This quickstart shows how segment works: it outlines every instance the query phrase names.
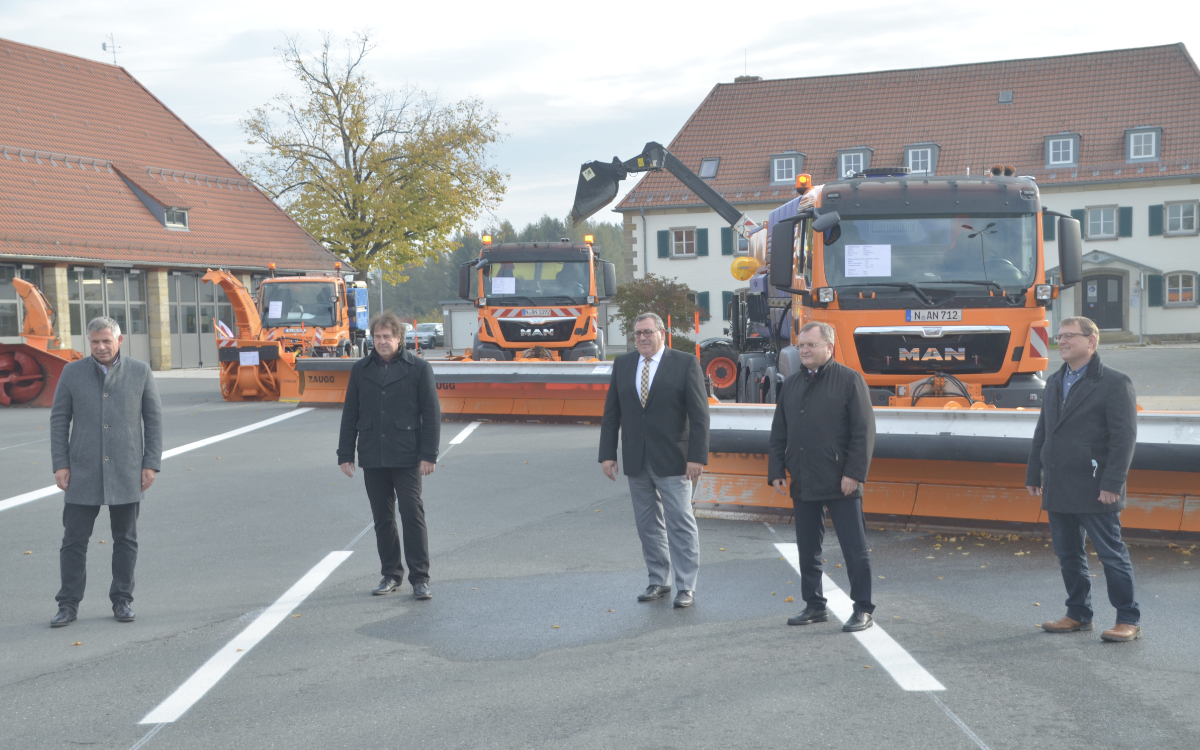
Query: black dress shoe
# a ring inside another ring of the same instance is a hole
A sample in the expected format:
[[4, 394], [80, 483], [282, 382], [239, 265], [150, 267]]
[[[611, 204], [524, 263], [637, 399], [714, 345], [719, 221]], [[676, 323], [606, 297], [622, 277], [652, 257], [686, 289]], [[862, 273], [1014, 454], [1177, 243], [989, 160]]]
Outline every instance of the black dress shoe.
[[865, 630], [869, 628], [873, 625], [873, 618], [871, 613], [855, 611], [850, 619], [845, 622], [842, 628], [843, 632], [856, 632]]
[[422, 582], [414, 585], [413, 594], [414, 598], [418, 600], [429, 600], [433, 598], [433, 595], [429, 585], [427, 582]]
[[650, 585], [644, 592], [637, 597], [637, 601], [642, 602], [654, 601], [665, 597], [671, 590], [671, 586], [654, 585]]
[[787, 624], [793, 626], [810, 624], [824, 622], [828, 621], [828, 610], [824, 608], [818, 609], [808, 605], [805, 610], [798, 614], [788, 619]]
[[370, 592], [374, 595], [379, 596], [389, 594], [400, 589], [402, 585], [402, 581], [391, 577], [386, 576], [381, 579], [379, 584]]
[[128, 602], [122, 602], [115, 603], [113, 607], [114, 616], [118, 622], [133, 622], [136, 617]]
[[55, 628], [64, 627], [77, 618], [77, 613], [68, 607], [60, 607], [57, 613], [50, 622], [50, 627]]
[[675, 598], [673, 606], [676, 608], [686, 608], [692, 606], [694, 602], [694, 592], [689, 590], [680, 590]]

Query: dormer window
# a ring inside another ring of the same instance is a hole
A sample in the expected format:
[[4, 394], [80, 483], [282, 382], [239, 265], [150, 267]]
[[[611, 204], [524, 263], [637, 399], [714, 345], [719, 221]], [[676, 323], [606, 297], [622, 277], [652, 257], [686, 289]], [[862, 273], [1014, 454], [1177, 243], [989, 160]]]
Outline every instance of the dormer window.
[[1132, 163], [1139, 162], [1156, 161], [1160, 159], [1162, 129], [1158, 127], [1145, 127], [1126, 130], [1126, 148], [1127, 162]]
[[701, 161], [699, 173], [699, 177], [706, 179], [715, 178], [717, 174], [720, 160], [720, 158], [706, 158]]
[[805, 155], [799, 152], [785, 152], [771, 155], [771, 185], [794, 185], [796, 176], [802, 172]]
[[852, 149], [842, 149], [837, 152], [838, 178], [847, 178], [854, 174], [863, 172], [870, 164], [873, 149], [866, 147], [859, 147]]
[[1061, 133], [1056, 135], [1045, 137], [1045, 165], [1046, 169], [1078, 167], [1079, 163], [1080, 151], [1080, 135], [1076, 133]]
[[167, 228], [176, 229], [188, 229], [188, 213], [186, 209], [170, 208], [165, 211], [165, 216], [164, 223]]
[[910, 169], [910, 174], [917, 175], [930, 176], [935, 174], [940, 147], [937, 143], [922, 143], [907, 146], [905, 150], [905, 165]]

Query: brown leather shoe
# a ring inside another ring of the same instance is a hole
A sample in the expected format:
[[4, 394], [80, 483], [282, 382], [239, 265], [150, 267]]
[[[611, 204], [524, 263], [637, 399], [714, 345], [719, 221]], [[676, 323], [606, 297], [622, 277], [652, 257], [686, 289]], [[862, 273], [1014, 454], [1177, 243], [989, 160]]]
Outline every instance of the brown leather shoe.
[[1091, 622], [1084, 623], [1064, 615], [1060, 620], [1044, 622], [1041, 626], [1045, 631], [1055, 633], [1077, 632], [1080, 631], [1089, 632], [1093, 630], [1093, 626]]
[[1142, 630], [1140, 625], [1136, 625], [1124, 623], [1119, 623], [1111, 629], [1102, 632], [1101, 636], [1102, 640], [1110, 642], [1124, 642], [1136, 640], [1142, 638]]

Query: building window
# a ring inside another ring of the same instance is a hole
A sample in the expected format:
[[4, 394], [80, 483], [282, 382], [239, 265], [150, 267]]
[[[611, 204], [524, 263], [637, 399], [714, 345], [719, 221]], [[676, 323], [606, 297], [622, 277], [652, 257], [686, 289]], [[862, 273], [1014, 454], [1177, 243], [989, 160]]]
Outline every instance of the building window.
[[1197, 234], [1197, 202], [1187, 202], [1185, 203], [1174, 203], [1165, 205], [1166, 219], [1166, 235], [1192, 235]]
[[84, 335], [88, 322], [97, 317], [106, 316], [115, 320], [120, 327], [123, 335], [148, 334], [148, 300], [145, 274], [138, 270], [83, 268], [73, 268], [68, 271], [68, 293], [71, 329], [72, 335]]
[[706, 158], [701, 160], [699, 175], [701, 178], [708, 179], [715, 178], [717, 174], [720, 160], [719, 158]]
[[774, 154], [770, 155], [770, 176], [772, 184], [781, 185], [794, 185], [796, 176], [802, 172], [804, 161], [806, 155], [802, 153], [793, 151]]
[[1126, 130], [1126, 146], [1127, 162], [1135, 162], [1154, 161], [1160, 159], [1162, 129], [1157, 127]]
[[1195, 306], [1197, 303], [1196, 274], [1189, 272], [1168, 273], [1165, 278], [1166, 286], [1166, 306]]
[[1055, 139], [1050, 141], [1050, 154], [1049, 163], [1052, 165], [1069, 165], [1074, 163], [1074, 143], [1073, 139]]
[[914, 148], [907, 151], [907, 165], [911, 173], [915, 173], [926, 174], [931, 172], [931, 149], [927, 148]]
[[860, 151], [859, 152], [845, 153], [840, 156], [841, 163], [839, 173], [843, 177], [848, 177], [863, 171], [864, 167], [863, 161], [863, 155]]
[[170, 228], [184, 229], [188, 228], [188, 211], [184, 209], [171, 208], [165, 212], [165, 225]]
[[696, 232], [694, 228], [686, 229], [672, 229], [672, 257], [696, 257]]
[[1087, 209], [1087, 240], [1117, 238], [1116, 207], [1099, 207]]

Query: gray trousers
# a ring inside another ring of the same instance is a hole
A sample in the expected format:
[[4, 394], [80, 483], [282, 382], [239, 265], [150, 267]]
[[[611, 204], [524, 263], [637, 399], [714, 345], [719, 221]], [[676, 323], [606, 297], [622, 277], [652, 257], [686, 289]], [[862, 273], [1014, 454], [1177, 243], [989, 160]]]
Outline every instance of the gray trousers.
[[699, 547], [698, 528], [691, 506], [692, 484], [684, 475], [664, 477], [657, 476], [647, 467], [641, 475], [627, 477], [630, 489], [635, 518], [648, 571], [650, 585], [667, 585], [669, 572], [674, 569], [674, 583], [677, 591], [695, 591], [699, 565]]

